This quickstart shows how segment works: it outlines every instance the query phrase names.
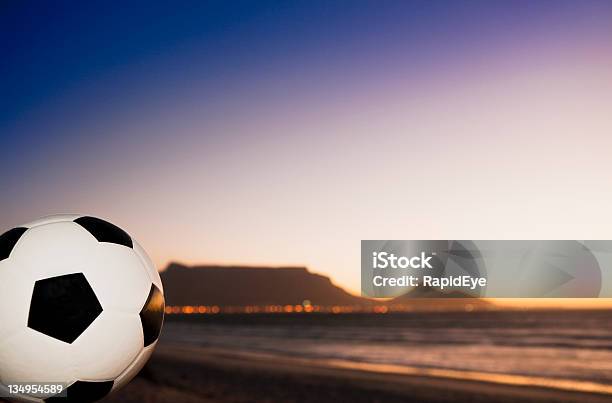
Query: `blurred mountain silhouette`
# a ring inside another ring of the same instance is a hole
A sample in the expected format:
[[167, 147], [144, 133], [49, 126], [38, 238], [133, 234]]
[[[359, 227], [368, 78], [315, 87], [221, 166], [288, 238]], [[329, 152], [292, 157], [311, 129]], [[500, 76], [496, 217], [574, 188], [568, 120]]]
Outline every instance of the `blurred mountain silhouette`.
[[314, 305], [365, 305], [372, 304], [370, 300], [352, 295], [332, 283], [328, 277], [309, 272], [305, 267], [277, 267], [221, 266], [198, 266], [190, 267], [173, 262], [161, 273], [167, 305], [208, 305], [231, 306], [262, 305], [298, 305], [307, 300]]

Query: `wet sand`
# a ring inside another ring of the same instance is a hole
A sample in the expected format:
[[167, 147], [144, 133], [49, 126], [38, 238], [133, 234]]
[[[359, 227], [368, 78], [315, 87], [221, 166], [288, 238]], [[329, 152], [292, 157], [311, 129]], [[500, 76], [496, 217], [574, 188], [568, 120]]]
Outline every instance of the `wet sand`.
[[311, 402], [315, 403], [338, 402], [547, 402], [612, 402], [612, 395], [566, 391], [543, 387], [517, 386], [483, 382], [376, 372], [349, 368], [340, 368], [318, 361], [262, 355], [247, 354], [224, 350], [161, 344], [143, 371], [126, 387], [102, 401], [109, 403], [214, 402], [225, 403], [248, 402]]

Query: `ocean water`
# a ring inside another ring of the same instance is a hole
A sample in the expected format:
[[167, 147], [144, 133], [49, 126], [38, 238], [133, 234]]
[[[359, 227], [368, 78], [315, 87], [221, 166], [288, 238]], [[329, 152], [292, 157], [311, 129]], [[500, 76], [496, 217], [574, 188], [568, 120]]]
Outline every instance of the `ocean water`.
[[529, 384], [612, 393], [612, 311], [530, 311], [526, 312], [490, 312], [426, 313], [372, 315], [242, 315], [171, 317], [166, 321], [161, 342], [188, 344], [231, 350], [235, 352], [260, 353], [317, 360], [372, 370], [387, 370], [432, 376], [488, 380], [505, 383]]

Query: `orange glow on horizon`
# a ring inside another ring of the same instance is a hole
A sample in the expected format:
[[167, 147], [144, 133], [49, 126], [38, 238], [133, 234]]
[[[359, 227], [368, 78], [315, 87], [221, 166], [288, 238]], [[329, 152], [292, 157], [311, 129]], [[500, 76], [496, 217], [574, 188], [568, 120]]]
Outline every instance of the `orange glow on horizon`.
[[[404, 303], [400, 304], [356, 305], [335, 305], [331, 306], [311, 305], [271, 305], [259, 306], [255, 305], [239, 306], [205, 306], [201, 305], [171, 306], [165, 306], [165, 313], [169, 315], [180, 314], [188, 315], [197, 314], [256, 314], [260, 313], [271, 314], [303, 314], [316, 313], [349, 314], [353, 313], [366, 314], [406, 313], [427, 312], [465, 312], [546, 309], [612, 309], [612, 299], [608, 298], [604, 299], [587, 298], [583, 299], [515, 299], [508, 298], [504, 299], [428, 299], [429, 305]], [[478, 305], [476, 301], [487, 301], [488, 305]]]
[[605, 309], [612, 308], [612, 298], [485, 298], [484, 300], [492, 303], [500, 307], [517, 308], [523, 307], [526, 308], [537, 308], [582, 309]]

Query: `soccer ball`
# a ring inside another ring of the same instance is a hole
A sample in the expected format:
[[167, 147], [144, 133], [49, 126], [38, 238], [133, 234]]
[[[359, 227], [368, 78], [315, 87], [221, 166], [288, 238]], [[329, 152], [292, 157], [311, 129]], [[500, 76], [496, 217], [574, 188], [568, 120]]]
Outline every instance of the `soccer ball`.
[[145, 364], [154, 349], [163, 323], [164, 309], [163, 289], [160, 277], [153, 264], [144, 251], [126, 232], [112, 224], [97, 218], [86, 216], [61, 215], [49, 217], [12, 229], [0, 236], [0, 391], [4, 397], [16, 383], [61, 383], [67, 387], [67, 398], [56, 396], [47, 397], [34, 393], [19, 393], [11, 396], [18, 400], [32, 402], [90, 402], [100, 399], [129, 382]]

